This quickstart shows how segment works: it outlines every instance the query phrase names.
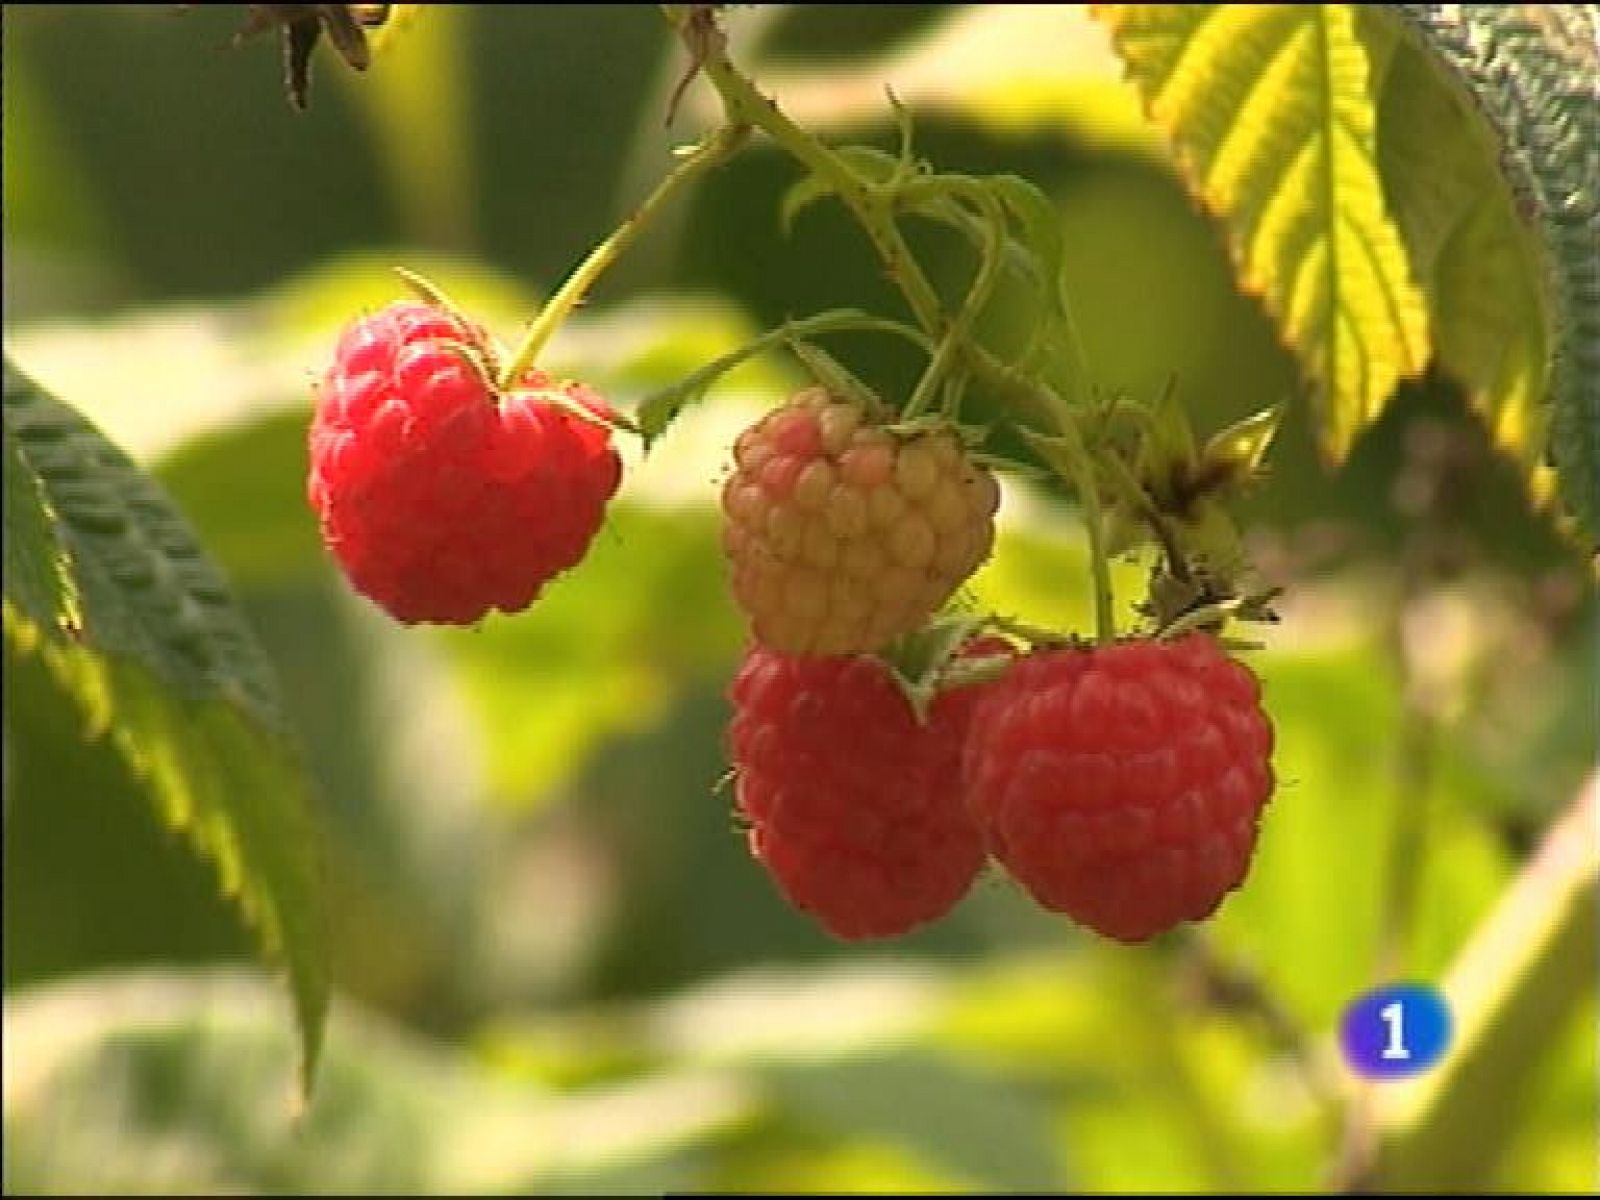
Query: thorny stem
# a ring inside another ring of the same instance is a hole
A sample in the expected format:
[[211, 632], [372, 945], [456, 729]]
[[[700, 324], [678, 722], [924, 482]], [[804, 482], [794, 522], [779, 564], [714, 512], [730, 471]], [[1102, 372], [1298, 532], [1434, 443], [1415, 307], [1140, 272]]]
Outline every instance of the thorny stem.
[[699, 5], [663, 5], [663, 11], [685, 41], [704, 74], [721, 96], [728, 124], [758, 127], [832, 188], [857, 218], [884, 264], [887, 273], [899, 287], [920, 326], [937, 338], [945, 321], [938, 296], [895, 225], [887, 193], [862, 177], [846, 160], [787, 117], [773, 100], [765, 96], [729, 61], [725, 36]]
[[586, 258], [575, 268], [529, 326], [514, 354], [505, 363], [498, 382], [502, 390], [508, 390], [533, 366], [546, 343], [602, 274], [620, 257], [674, 195], [689, 182], [724, 162], [742, 146], [750, 133], [748, 127], [732, 121], [715, 131], [679, 162], [622, 224], [589, 252]]

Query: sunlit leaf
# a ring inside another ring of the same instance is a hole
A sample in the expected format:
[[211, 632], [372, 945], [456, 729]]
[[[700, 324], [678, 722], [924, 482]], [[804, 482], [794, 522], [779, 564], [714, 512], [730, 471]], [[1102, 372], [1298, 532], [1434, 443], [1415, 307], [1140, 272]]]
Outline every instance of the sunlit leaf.
[[[367, 29], [366, 35], [374, 62], [392, 52], [392, 44], [407, 40], [415, 35], [419, 25], [425, 29], [438, 14], [427, 10], [425, 6], [414, 3], [398, 3], [385, 5], [363, 5], [357, 7], [387, 10], [381, 23]], [[418, 18], [426, 12], [429, 22], [419, 22]]]
[[1114, 41], [1155, 120], [1167, 129], [1190, 187], [1225, 224], [1242, 287], [1260, 294], [1316, 388], [1322, 447], [1335, 460], [1343, 460], [1356, 436], [1380, 414], [1400, 380], [1420, 374], [1428, 358], [1428, 321], [1423, 299], [1413, 281], [1399, 233], [1386, 213], [1380, 179], [1368, 55], [1357, 35], [1353, 5], [1104, 5], [1098, 9], [1113, 29]]
[[1499, 1163], [1496, 1185], [1509, 1191], [1531, 1186], [1532, 1180], [1551, 1193], [1580, 1194], [1593, 1190], [1596, 1182], [1594, 1114], [1600, 1111], [1600, 1080], [1594, 1068], [1595, 1029], [1600, 1028], [1600, 998], [1592, 993], [1567, 1020], [1567, 1034], [1544, 1053], [1544, 1062], [1533, 1067], [1523, 1093], [1521, 1128], [1512, 1136]]
[[[229, 596], [228, 587], [200, 550], [182, 517], [155, 484], [81, 418], [6, 362], [3, 406], [7, 449], [5, 626], [8, 651], [38, 654], [79, 707], [89, 736], [110, 735], [138, 777], [145, 779], [156, 818], [188, 834], [195, 849], [215, 867], [222, 891], [234, 898], [257, 931], [265, 950], [285, 960], [302, 1036], [303, 1080], [309, 1088], [320, 1044], [327, 994], [316, 852], [307, 810], [309, 785], [281, 710], [270, 668]], [[58, 586], [40, 586], [55, 572]]]
[[1296, 1073], [1239, 1014], [1208, 1005], [1185, 971], [1151, 952], [1077, 945], [1066, 950], [990, 960], [979, 970], [965, 972], [951, 990], [938, 1042], [963, 1055], [974, 1055], [1051, 1100], [1061, 1115], [1066, 1186], [1075, 1192], [1110, 1193], [1248, 1188], [1302, 1190], [1313, 1181], [1313, 1157], [1319, 1131], [1316, 1105]]
[[1363, 11], [1361, 29], [1371, 46], [1394, 49], [1381, 83], [1378, 129], [1380, 162], [1390, 201], [1428, 299], [1441, 363], [1461, 380], [1498, 442], [1531, 472], [1536, 493], [1548, 493], [1550, 463], [1559, 471], [1565, 505], [1594, 531], [1600, 530], [1600, 252], [1600, 189], [1596, 185], [1595, 147], [1600, 144], [1600, 19], [1592, 5], [1397, 5], [1400, 23], [1386, 12]]

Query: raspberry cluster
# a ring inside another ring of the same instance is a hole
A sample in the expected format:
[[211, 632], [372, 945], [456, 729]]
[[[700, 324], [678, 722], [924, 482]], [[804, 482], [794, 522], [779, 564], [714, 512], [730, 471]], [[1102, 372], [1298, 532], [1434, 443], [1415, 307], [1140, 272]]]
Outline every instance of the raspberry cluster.
[[[989, 659], [990, 669], [907, 685], [875, 652], [922, 627], [991, 551], [999, 492], [994, 475], [973, 460], [952, 426], [889, 427], [820, 387], [802, 391], [739, 435], [722, 498], [732, 588], [755, 637], [732, 684], [729, 747], [750, 848], [787, 898], [841, 939], [893, 937], [948, 913], [992, 858], [1040, 903], [1114, 939], [1136, 942], [1209, 915], [1246, 874], [1272, 786], [1272, 733], [1254, 676], [1206, 633], [1095, 646], [1047, 645], [1021, 657], [996, 638], [968, 642], [957, 657]], [[311, 429], [308, 495], [326, 543], [354, 586], [402, 622], [473, 623], [492, 609], [516, 613], [585, 555], [622, 476], [610, 431], [618, 417], [591, 389], [530, 371], [503, 390], [494, 384], [495, 356], [484, 331], [442, 304], [398, 303], [349, 326], [320, 385]], [[946, 678], [967, 679], [913, 706], [911, 692]]]
[[1272, 733], [1254, 676], [1204, 633], [1170, 641], [1138, 640], [1095, 648], [1045, 648], [1022, 658], [997, 680], [940, 694], [921, 723], [876, 658], [791, 658], [757, 646], [749, 652], [730, 692], [734, 710], [730, 741], [740, 811], [749, 822], [751, 848], [792, 903], [842, 938], [888, 937], [940, 916], [959, 900], [990, 856], [1042, 905], [1117, 941], [1137, 942], [1211, 913], [1248, 872], [1261, 814], [1273, 790]]

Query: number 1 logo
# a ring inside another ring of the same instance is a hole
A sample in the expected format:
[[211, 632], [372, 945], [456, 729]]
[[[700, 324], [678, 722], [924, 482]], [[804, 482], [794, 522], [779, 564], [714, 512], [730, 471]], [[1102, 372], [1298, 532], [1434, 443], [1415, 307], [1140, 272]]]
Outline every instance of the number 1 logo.
[[1399, 1001], [1392, 1001], [1380, 1010], [1380, 1015], [1388, 1030], [1388, 1039], [1381, 1056], [1385, 1061], [1409, 1061], [1411, 1057], [1404, 1040], [1404, 1004]]
[[1452, 1019], [1443, 995], [1428, 984], [1408, 983], [1385, 986], [1360, 996], [1346, 1008], [1341, 1028], [1341, 1041], [1347, 1063], [1359, 1074], [1374, 1079], [1401, 1078], [1419, 1073], [1434, 1065], [1448, 1049], [1452, 1033]]

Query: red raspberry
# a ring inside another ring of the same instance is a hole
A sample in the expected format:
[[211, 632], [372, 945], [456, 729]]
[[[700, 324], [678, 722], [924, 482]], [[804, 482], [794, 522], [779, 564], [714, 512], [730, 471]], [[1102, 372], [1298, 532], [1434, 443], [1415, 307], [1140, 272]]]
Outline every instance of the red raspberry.
[[348, 326], [322, 383], [310, 435], [309, 501], [319, 517], [324, 540], [355, 587], [403, 622], [472, 623], [492, 608], [514, 613], [530, 605], [547, 581], [576, 564], [583, 556], [620, 481], [621, 467], [604, 420], [613, 414], [600, 397], [580, 384], [555, 385], [543, 374], [530, 371], [510, 393], [499, 396], [486, 375], [491, 356], [482, 330], [439, 308], [404, 301]]
[[734, 449], [735, 469], [723, 488], [724, 540], [735, 598], [749, 617], [755, 638], [771, 649], [796, 656], [870, 653], [898, 635], [919, 628], [990, 553], [1000, 492], [992, 474], [972, 462], [951, 430], [937, 430], [903, 437], [864, 421], [861, 409], [816, 387], [799, 393], [739, 436]]
[[1091, 649], [1065, 648], [1038, 652], [1018, 662], [981, 700], [972, 720], [964, 766], [969, 802], [985, 831], [989, 850], [1040, 903], [1119, 941], [1142, 941], [1183, 921], [1205, 919], [1244, 878], [1252, 856], [1260, 813], [1273, 789], [1271, 725], [1260, 704], [1258, 682], [1248, 669], [1227, 657], [1210, 635], [1192, 634], [1172, 642], [1130, 641]]
[[966, 724], [984, 684], [944, 691], [931, 704], [927, 724], [920, 723], [884, 664], [873, 658], [792, 658], [755, 645], [750, 648], [729, 690], [734, 709], [729, 740], [737, 781], [737, 807], [749, 826], [748, 844], [792, 904], [816, 917], [834, 936], [849, 940], [895, 936], [946, 914], [968, 890], [985, 859], [981, 833], [962, 802], [960, 759]]

